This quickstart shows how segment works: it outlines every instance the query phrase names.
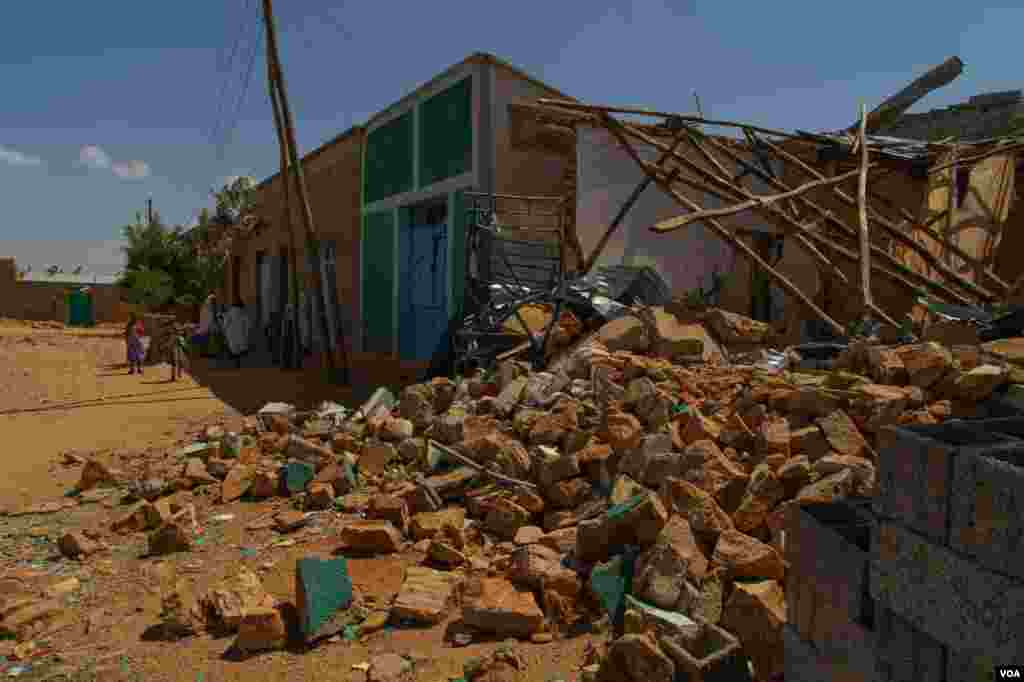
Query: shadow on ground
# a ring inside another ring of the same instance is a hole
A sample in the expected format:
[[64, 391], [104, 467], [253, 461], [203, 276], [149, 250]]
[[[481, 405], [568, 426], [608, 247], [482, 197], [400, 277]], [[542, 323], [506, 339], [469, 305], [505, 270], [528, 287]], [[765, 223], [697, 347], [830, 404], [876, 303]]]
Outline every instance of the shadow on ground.
[[189, 372], [196, 381], [209, 390], [220, 400], [241, 414], [253, 414], [268, 402], [282, 402], [294, 405], [301, 410], [312, 409], [327, 399], [349, 407], [356, 407], [368, 398], [377, 387], [386, 386], [396, 392], [419, 378], [418, 374], [388, 359], [361, 355], [350, 360], [349, 382], [346, 386], [339, 381], [331, 381], [327, 371], [320, 366], [319, 358], [307, 355], [305, 368], [298, 370], [287, 370], [272, 366], [266, 357], [245, 358], [240, 369], [231, 362], [199, 357], [191, 357]]

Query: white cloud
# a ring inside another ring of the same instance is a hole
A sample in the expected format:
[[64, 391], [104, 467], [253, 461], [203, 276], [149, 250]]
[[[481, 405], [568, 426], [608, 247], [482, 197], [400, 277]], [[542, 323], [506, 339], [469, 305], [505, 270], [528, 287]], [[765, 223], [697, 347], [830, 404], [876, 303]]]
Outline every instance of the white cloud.
[[127, 162], [112, 164], [112, 171], [119, 177], [123, 179], [141, 179], [150, 176], [150, 168], [146, 162], [138, 160], [133, 160]]
[[15, 150], [0, 145], [0, 161], [16, 166], [38, 166], [42, 164], [42, 158], [31, 156]]
[[109, 168], [111, 164], [111, 158], [104, 150], [97, 146], [93, 145], [87, 145], [82, 147], [80, 151], [79, 162], [84, 165], [94, 168], [101, 169]]
[[139, 160], [134, 160], [123, 162], [115, 162], [108, 153], [98, 146], [94, 145], [87, 145], [80, 148], [79, 163], [94, 169], [110, 169], [118, 178], [133, 180], [147, 178], [152, 170], [146, 162]]

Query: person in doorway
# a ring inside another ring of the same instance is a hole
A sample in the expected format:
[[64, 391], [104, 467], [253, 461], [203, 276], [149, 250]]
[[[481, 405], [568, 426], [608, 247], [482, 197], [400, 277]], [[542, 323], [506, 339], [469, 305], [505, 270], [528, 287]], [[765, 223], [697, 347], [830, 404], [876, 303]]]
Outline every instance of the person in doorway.
[[249, 337], [249, 319], [244, 304], [240, 299], [236, 299], [230, 309], [225, 313], [223, 323], [223, 330], [228, 353], [235, 362], [237, 368], [241, 367], [241, 357], [248, 351]]
[[145, 352], [142, 339], [144, 335], [144, 328], [142, 320], [138, 318], [136, 314], [132, 313], [126, 326], [125, 333], [129, 370], [129, 374], [137, 373], [141, 375], [143, 372], [142, 368]]
[[204, 356], [208, 356], [208, 347], [215, 319], [216, 299], [215, 294], [211, 293], [207, 298], [200, 311], [200, 319], [198, 328], [190, 340], [192, 345], [199, 350], [200, 354]]

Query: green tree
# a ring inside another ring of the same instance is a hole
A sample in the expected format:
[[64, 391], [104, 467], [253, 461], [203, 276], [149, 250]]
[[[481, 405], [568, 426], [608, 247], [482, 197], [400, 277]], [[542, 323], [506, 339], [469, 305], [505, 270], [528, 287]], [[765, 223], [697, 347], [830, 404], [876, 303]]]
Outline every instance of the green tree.
[[152, 220], [146, 221], [137, 213], [135, 221], [121, 228], [125, 241], [126, 268], [120, 283], [129, 302], [158, 307], [169, 304], [196, 305], [221, 285], [232, 243], [238, 236], [251, 230], [257, 225], [255, 193], [256, 182], [251, 178], [241, 177], [211, 192], [214, 203], [213, 210], [205, 208], [200, 211], [196, 225], [189, 229], [179, 226], [166, 226], [155, 211]]

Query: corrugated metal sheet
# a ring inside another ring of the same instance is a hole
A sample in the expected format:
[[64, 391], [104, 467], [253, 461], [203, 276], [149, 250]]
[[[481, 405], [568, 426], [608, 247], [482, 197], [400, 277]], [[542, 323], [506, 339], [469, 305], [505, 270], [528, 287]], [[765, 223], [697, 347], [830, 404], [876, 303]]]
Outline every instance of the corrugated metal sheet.
[[26, 273], [22, 276], [21, 281], [28, 282], [41, 282], [57, 284], [74, 285], [110, 285], [115, 284], [118, 279], [118, 275], [83, 273], [77, 275], [70, 273], [59, 273], [52, 275], [44, 271], [33, 272]]

